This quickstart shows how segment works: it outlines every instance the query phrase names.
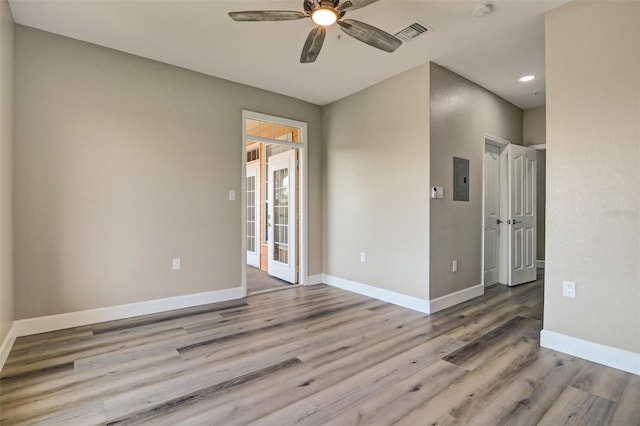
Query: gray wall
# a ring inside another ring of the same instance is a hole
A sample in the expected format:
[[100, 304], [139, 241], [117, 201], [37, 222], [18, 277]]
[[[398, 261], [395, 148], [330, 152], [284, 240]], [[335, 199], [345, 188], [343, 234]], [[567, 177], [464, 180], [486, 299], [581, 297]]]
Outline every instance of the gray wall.
[[[323, 109], [324, 141], [323, 172], [324, 206], [324, 270], [327, 274], [424, 299], [428, 299], [429, 237], [428, 233], [429, 159], [429, 66], [423, 65], [329, 105]], [[360, 263], [360, 251], [367, 252], [367, 263]]]
[[14, 24], [8, 4], [6, 0], [0, 0], [0, 7], [0, 146], [0, 343], [3, 341], [12, 324], [14, 317], [13, 268], [12, 248], [13, 244], [12, 202], [13, 139], [13, 77], [14, 55]]
[[[16, 42], [15, 252], [16, 318], [21, 319], [241, 286], [241, 200], [228, 201], [228, 189], [241, 190], [241, 112], [242, 108], [303, 121], [309, 123], [309, 239], [309, 274], [322, 273], [321, 224], [321, 110], [318, 106], [123, 53], [17, 25]], [[182, 270], [174, 273], [170, 270], [171, 257], [182, 257]]]
[[[640, 353], [640, 97], [640, 2], [572, 2], [546, 13], [547, 138], [547, 230], [544, 328], [584, 340]], [[571, 280], [577, 282], [577, 298], [562, 298], [562, 280]]]
[[546, 107], [544, 106], [523, 110], [523, 144], [526, 146], [546, 143]]
[[[502, 138], [516, 144], [522, 144], [522, 110], [481, 87], [452, 72], [432, 63], [430, 77], [430, 142], [431, 186], [444, 186], [445, 199], [430, 200], [430, 298], [434, 299], [482, 283], [481, 253], [482, 231], [482, 170], [485, 133]], [[470, 160], [470, 202], [453, 201], [452, 192], [453, 155]], [[452, 273], [452, 260], [458, 260], [458, 272]]]

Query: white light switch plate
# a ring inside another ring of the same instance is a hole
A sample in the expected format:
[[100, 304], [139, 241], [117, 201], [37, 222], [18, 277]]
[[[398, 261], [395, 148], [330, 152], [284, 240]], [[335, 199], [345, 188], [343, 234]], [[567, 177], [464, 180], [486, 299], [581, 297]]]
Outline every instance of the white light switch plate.
[[229, 200], [231, 201], [235, 201], [236, 199], [236, 191], [234, 190], [229, 190]]

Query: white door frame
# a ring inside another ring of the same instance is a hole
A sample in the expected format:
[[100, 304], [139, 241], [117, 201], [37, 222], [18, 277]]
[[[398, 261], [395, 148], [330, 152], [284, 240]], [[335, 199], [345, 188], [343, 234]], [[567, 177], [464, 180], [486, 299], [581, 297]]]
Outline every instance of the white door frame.
[[[486, 144], [490, 144], [500, 148], [501, 152], [510, 142], [504, 139], [487, 134], [485, 134], [483, 140], [482, 148], [483, 152], [482, 171], [482, 211], [481, 209], [482, 219], [481, 221], [482, 225], [481, 266], [481, 276], [483, 288], [485, 285], [484, 273], [485, 263], [485, 234], [484, 230], [485, 214], [485, 174], [484, 155]], [[500, 283], [506, 284], [506, 282], [503, 283], [503, 264], [505, 263], [502, 255], [503, 251], [503, 242], [501, 236], [500, 261]], [[502, 200], [503, 196], [502, 185], [501, 186], [501, 207], [502, 205]], [[505, 233], [501, 233], [501, 235]]]
[[[246, 238], [247, 234], [246, 219], [246, 146], [249, 140], [263, 143], [281, 145], [295, 148], [299, 150], [299, 171], [298, 175], [299, 195], [299, 214], [298, 218], [299, 228], [299, 283], [307, 286], [308, 278], [308, 188], [307, 172], [308, 166], [307, 143], [307, 123], [251, 111], [242, 110], [242, 119], [241, 176], [241, 229], [241, 281], [244, 295], [246, 298], [247, 290], [246, 273], [247, 269], [246, 260]], [[290, 142], [252, 136], [247, 136], [246, 123], [247, 119], [266, 121], [300, 129], [300, 142]]]
[[[509, 169], [508, 158], [508, 152], [505, 148], [510, 145], [517, 146], [512, 144], [508, 141], [488, 134], [484, 134], [483, 154], [487, 143], [500, 148], [501, 180], [500, 186], [501, 212], [502, 220], [505, 221], [511, 216], [511, 197], [510, 190], [511, 174]], [[501, 228], [500, 245], [500, 262], [499, 283], [506, 285], [518, 285], [513, 283], [511, 257], [511, 229], [503, 223]], [[485, 250], [484, 220], [485, 214], [485, 168], [483, 159], [482, 166], [482, 246], [481, 273], [483, 287], [485, 284], [484, 280]], [[534, 235], [534, 252], [536, 235]], [[533, 171], [535, 176], [536, 170]]]

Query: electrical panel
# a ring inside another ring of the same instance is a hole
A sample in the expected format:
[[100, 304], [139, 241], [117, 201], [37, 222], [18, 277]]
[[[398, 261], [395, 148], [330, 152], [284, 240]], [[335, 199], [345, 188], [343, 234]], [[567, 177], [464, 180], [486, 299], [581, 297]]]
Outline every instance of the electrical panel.
[[469, 201], [469, 160], [457, 157], [453, 157], [453, 201]]

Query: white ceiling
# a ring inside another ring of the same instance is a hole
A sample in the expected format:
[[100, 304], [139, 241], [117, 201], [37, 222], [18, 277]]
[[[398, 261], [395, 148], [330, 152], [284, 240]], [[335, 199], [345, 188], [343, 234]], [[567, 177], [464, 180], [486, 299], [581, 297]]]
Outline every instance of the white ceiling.
[[[300, 50], [313, 24], [310, 20], [256, 23], [234, 22], [226, 15], [231, 10], [302, 10], [303, 0], [208, 0], [93, 0], [10, 0], [10, 7], [17, 23], [122, 51], [323, 105], [344, 97], [418, 65], [433, 61], [477, 83], [522, 108], [544, 105], [544, 12], [567, 0], [493, 0], [494, 12], [487, 17], [473, 18], [470, 11], [483, 1], [429, 1], [383, 0], [361, 9], [349, 12], [346, 17], [366, 22], [393, 34], [416, 20], [433, 29], [425, 35], [405, 44], [392, 54], [379, 51], [345, 35], [336, 26], [329, 28], [324, 46], [316, 62], [311, 64], [299, 64]], [[532, 73], [538, 78], [528, 83], [518, 83], [517, 78]]]

